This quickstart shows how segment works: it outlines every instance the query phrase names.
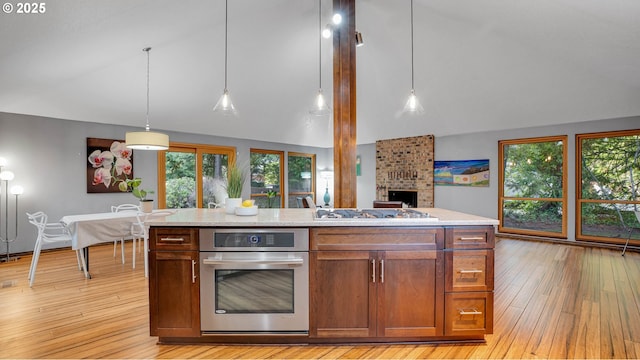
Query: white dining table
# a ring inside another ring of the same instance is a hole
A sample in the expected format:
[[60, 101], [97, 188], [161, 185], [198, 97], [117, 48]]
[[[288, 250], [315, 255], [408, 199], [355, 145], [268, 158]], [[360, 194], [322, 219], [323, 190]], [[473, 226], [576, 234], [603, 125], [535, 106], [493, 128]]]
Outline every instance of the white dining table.
[[[132, 225], [138, 222], [138, 211], [121, 211], [119, 212], [112, 212], [70, 215], [63, 216], [60, 221], [66, 226], [72, 237], [72, 250], [84, 250], [87, 272], [88, 270], [88, 248], [92, 245], [108, 242], [112, 242], [131, 235]], [[158, 213], [158, 215], [167, 216], [167, 209], [155, 210], [150, 214], [147, 214], [147, 219], [153, 217], [154, 213]]]

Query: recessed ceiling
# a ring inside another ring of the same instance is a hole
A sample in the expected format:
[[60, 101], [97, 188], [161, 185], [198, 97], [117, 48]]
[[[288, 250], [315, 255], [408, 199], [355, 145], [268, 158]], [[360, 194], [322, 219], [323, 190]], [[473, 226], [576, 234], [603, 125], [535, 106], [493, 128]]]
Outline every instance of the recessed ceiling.
[[[318, 87], [318, 0], [229, 0], [228, 47], [228, 86], [239, 113], [234, 119], [211, 112], [224, 87], [224, 0], [58, 0], [46, 3], [45, 14], [0, 13], [0, 111], [73, 120], [144, 127], [146, 106], [146, 55], [141, 49], [151, 45], [150, 98], [152, 129], [224, 136], [323, 147], [333, 146], [331, 119], [312, 116], [308, 114]], [[357, 142], [361, 144], [383, 139], [429, 134], [439, 136], [640, 115], [640, 0], [414, 0], [415, 90], [426, 111], [419, 117], [399, 114], [411, 87], [410, 0], [356, 0], [356, 27], [363, 35], [365, 46], [357, 48]], [[332, 99], [332, 42], [322, 39], [322, 83], [325, 95]], [[323, 21], [329, 22], [331, 0], [323, 0]]]

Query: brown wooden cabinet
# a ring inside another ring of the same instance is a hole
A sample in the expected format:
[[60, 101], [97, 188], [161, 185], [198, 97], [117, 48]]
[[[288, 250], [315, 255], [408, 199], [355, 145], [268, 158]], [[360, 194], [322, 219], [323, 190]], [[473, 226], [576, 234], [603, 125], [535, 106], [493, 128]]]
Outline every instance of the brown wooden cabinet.
[[494, 227], [469, 226], [446, 228], [445, 257], [445, 335], [450, 336], [482, 336], [493, 332], [494, 246]]
[[430, 337], [443, 335], [444, 330], [444, 260], [442, 250], [444, 242], [444, 230], [440, 228], [386, 228], [315, 228], [311, 230], [310, 322], [310, 338], [371, 338]]
[[200, 337], [200, 316], [198, 230], [194, 228], [157, 228], [150, 228], [149, 280], [150, 330], [151, 336], [168, 337]]

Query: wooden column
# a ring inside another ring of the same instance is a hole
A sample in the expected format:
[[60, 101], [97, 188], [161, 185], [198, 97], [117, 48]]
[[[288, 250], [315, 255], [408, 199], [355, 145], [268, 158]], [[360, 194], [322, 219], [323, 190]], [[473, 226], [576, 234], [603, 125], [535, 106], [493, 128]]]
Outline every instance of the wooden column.
[[355, 0], [333, 0], [333, 12], [342, 14], [343, 22], [333, 34], [333, 63], [334, 143], [334, 208], [356, 207], [357, 202], [356, 171], [356, 58], [355, 35]]

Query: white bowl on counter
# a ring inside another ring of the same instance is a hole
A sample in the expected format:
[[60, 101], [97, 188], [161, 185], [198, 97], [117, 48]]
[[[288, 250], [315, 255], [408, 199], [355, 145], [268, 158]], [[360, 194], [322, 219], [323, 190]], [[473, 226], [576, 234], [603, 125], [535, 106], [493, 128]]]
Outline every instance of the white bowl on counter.
[[235, 212], [236, 215], [243, 216], [248, 216], [257, 215], [258, 213], [258, 206], [254, 205], [255, 206], [247, 207], [236, 207]]

